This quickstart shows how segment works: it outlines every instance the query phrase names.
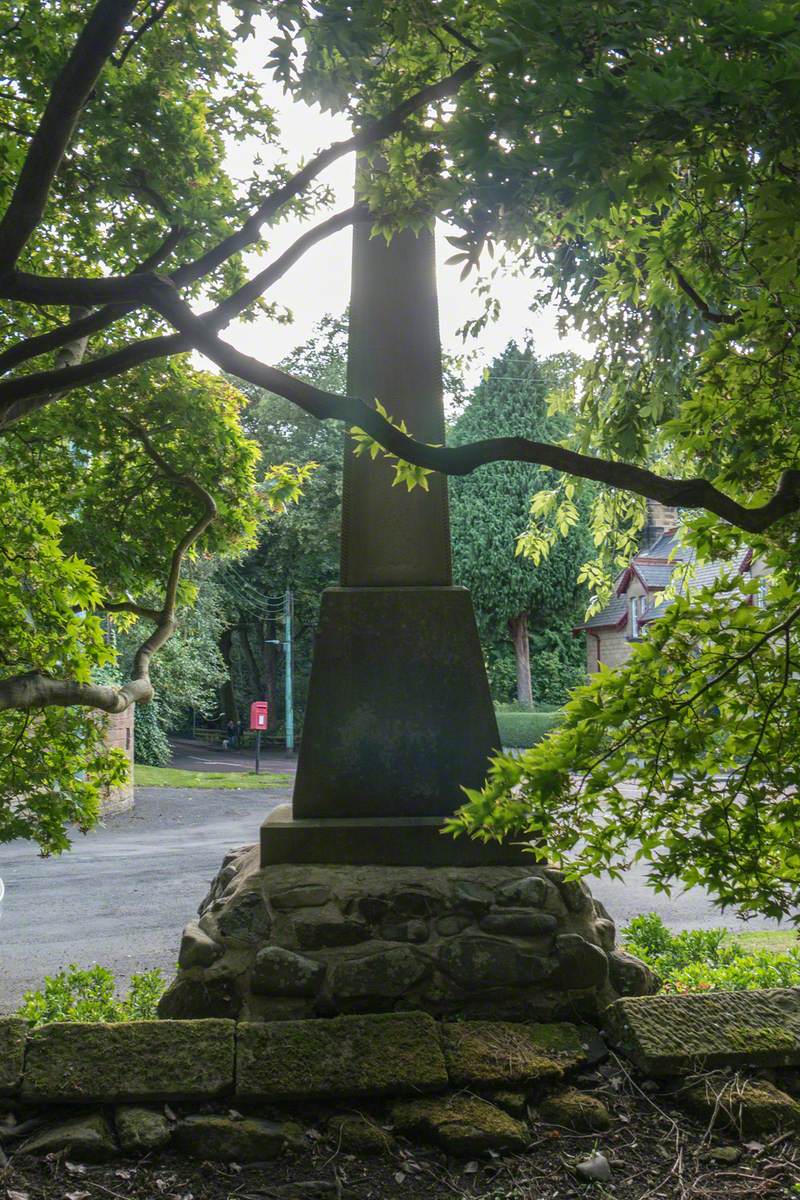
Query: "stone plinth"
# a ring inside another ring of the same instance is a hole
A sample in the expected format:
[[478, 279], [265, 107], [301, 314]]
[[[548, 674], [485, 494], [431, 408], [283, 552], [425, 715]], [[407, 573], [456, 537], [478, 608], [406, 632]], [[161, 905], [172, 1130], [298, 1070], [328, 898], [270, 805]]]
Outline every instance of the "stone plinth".
[[251, 1021], [333, 1016], [337, 1014], [416, 1009], [438, 1016], [458, 1015], [513, 1020], [594, 1019], [620, 995], [651, 991], [654, 980], [643, 964], [615, 950], [615, 926], [584, 885], [566, 881], [559, 872], [543, 866], [420, 867], [276, 864], [260, 867], [258, 847], [246, 847], [227, 856], [195, 923], [184, 931], [178, 976], [160, 1004], [161, 1017], [229, 1016]]
[[133, 784], [134, 754], [134, 714], [135, 706], [131, 706], [122, 713], [109, 714], [99, 713], [100, 719], [105, 723], [105, 735], [104, 739], [106, 747], [123, 751], [128, 758], [129, 772], [126, 782], [116, 787], [105, 789], [101, 799], [101, 814], [105, 817], [128, 811], [134, 807], [134, 788]]

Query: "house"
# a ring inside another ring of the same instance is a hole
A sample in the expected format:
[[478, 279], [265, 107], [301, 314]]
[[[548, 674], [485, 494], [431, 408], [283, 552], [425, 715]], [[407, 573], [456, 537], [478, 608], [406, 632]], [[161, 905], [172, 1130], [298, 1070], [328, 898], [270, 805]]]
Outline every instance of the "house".
[[[601, 662], [610, 667], [620, 666], [626, 661], [649, 623], [661, 615], [669, 601], [658, 602], [658, 597], [670, 583], [678, 567], [695, 561], [695, 551], [681, 544], [678, 511], [657, 502], [648, 501], [647, 523], [642, 534], [642, 549], [616, 579], [612, 598], [604, 608], [573, 629], [573, 635], [585, 634], [587, 673], [594, 674]], [[735, 562], [721, 560], [703, 564], [695, 570], [691, 581], [698, 587], [710, 585], [725, 570], [759, 577], [765, 573], [764, 563], [753, 560], [752, 552], [748, 550]]]

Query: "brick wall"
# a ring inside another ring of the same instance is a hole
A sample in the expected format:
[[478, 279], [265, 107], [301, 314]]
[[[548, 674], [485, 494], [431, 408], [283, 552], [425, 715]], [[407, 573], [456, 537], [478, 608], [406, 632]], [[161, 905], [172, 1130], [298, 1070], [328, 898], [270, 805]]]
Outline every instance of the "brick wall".
[[107, 790], [101, 806], [102, 814], [106, 816], [126, 811], [132, 808], [134, 804], [133, 777], [134, 711], [134, 706], [130, 706], [124, 713], [106, 715], [106, 744], [110, 747], [122, 750], [127, 755], [130, 769], [127, 782], [122, 786]]

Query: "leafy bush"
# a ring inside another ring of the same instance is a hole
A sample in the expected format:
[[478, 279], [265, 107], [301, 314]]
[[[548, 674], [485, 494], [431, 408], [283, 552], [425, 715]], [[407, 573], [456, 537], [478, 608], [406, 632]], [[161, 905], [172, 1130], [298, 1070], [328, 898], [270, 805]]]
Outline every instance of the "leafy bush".
[[158, 715], [158, 700], [154, 698], [148, 705], [136, 705], [134, 731], [134, 757], [136, 763], [153, 766], [167, 766], [171, 759], [171, 749]]
[[132, 975], [127, 995], [121, 999], [116, 996], [116, 982], [113, 973], [97, 964], [84, 970], [72, 964], [54, 976], [45, 978], [43, 988], [26, 993], [17, 1015], [36, 1026], [58, 1021], [83, 1022], [120, 1022], [155, 1018], [157, 1004], [166, 987], [166, 982], [159, 968]]
[[560, 710], [546, 712], [532, 712], [522, 711], [497, 713], [498, 724], [502, 747], [527, 748], [536, 744], [557, 724], [561, 717]]
[[660, 978], [665, 992], [692, 992], [708, 990], [745, 990], [767, 987], [785, 987], [800, 986], [800, 944], [785, 951], [772, 951], [768, 949], [749, 951], [734, 939], [729, 941], [725, 930], [685, 930], [673, 935], [656, 912], [636, 916], [623, 930], [625, 948], [648, 964]]

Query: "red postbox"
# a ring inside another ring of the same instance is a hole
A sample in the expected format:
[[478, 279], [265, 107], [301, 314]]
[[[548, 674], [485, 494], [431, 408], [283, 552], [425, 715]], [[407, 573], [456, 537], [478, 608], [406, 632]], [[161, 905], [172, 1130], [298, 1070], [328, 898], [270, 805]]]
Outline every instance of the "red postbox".
[[257, 701], [250, 704], [250, 730], [257, 732], [265, 732], [268, 726], [268, 703], [265, 701]]

